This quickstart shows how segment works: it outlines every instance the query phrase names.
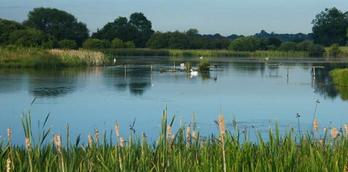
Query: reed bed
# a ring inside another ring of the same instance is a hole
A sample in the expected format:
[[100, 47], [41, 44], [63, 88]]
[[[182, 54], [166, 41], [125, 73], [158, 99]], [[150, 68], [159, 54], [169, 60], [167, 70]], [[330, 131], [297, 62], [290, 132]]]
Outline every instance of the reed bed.
[[257, 141], [248, 140], [247, 131], [239, 131], [238, 124], [234, 122], [233, 129], [227, 129], [224, 116], [219, 116], [217, 122], [218, 135], [201, 136], [193, 122], [174, 131], [173, 128], [175, 116], [169, 120], [166, 112], [164, 110], [161, 123], [161, 129], [158, 139], [150, 144], [145, 134], [137, 134], [130, 125], [131, 134], [127, 137], [122, 136], [120, 132], [123, 128], [116, 122], [113, 134], [108, 137], [106, 132], [101, 132], [96, 129], [94, 134], [89, 134], [86, 142], [81, 141], [81, 137], [70, 139], [69, 127], [67, 127], [66, 137], [62, 138], [62, 134], [56, 133], [52, 134], [50, 129], [45, 127], [48, 120], [48, 116], [43, 123], [40, 137], [35, 139], [32, 133], [30, 115], [24, 116], [22, 121], [25, 135], [23, 139], [24, 146], [12, 144], [12, 130], [8, 129], [7, 139], [2, 140], [0, 144], [0, 170], [5, 171], [60, 171], [64, 172], [77, 171], [195, 171], [266, 171], [325, 171], [336, 172], [348, 171], [348, 124], [341, 130], [336, 128], [324, 129], [325, 133], [319, 136], [318, 120], [313, 123], [313, 131], [303, 135], [298, 135], [294, 130], [290, 130], [284, 134], [280, 134], [278, 127], [269, 130], [267, 139], [263, 138], [258, 131], [257, 136]]
[[103, 65], [108, 63], [108, 58], [106, 58], [104, 54], [100, 52], [87, 50], [62, 50], [54, 49], [50, 50], [37, 48], [32, 48], [14, 47], [0, 48], [0, 67], [27, 67], [44, 68], [48, 68], [76, 66], [94, 66]]
[[84, 64], [94, 66], [99, 66], [107, 63], [108, 62], [105, 56], [102, 52], [87, 50], [81, 50], [83, 49], [77, 50], [68, 50], [57, 49], [53, 49], [49, 50], [49, 53], [55, 56], [59, 56], [63, 64], [76, 65]]

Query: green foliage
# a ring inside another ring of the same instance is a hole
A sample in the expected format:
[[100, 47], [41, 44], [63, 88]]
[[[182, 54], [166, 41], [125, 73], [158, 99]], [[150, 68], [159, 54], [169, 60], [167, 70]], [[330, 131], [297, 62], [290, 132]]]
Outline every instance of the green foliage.
[[38, 47], [51, 48], [53, 47], [53, 43], [47, 35], [40, 31], [35, 29], [29, 28], [27, 29], [17, 30], [12, 32], [9, 36], [9, 38], [8, 42], [11, 44], [18, 45], [16, 46], [31, 47]]
[[90, 49], [99, 49], [110, 48], [110, 46], [111, 46], [109, 41], [107, 40], [103, 40], [91, 38], [87, 39], [83, 44], [83, 48]]
[[132, 13], [129, 20], [125, 17], [119, 17], [112, 22], [107, 23], [103, 28], [99, 30], [95, 33], [93, 33], [92, 37], [100, 39], [105, 39], [110, 41], [114, 39], [114, 38], [118, 38], [125, 42], [129, 41], [133, 41], [137, 47], [145, 47], [146, 43], [153, 33], [152, 26], [151, 22], [141, 13]]
[[312, 22], [313, 26], [312, 30], [315, 42], [326, 46], [333, 44], [338, 44], [342, 45], [346, 44], [346, 42], [347, 38], [346, 38], [348, 23], [348, 17], [347, 13], [343, 13], [335, 7], [330, 9], [326, 9], [318, 14]]
[[125, 46], [123, 41], [117, 38], [114, 38], [111, 43], [111, 47], [114, 48], [124, 48]]
[[124, 47], [127, 48], [131, 48], [131, 49], [136, 47], [136, 46], [133, 41], [128, 41], [124, 43]]
[[338, 44], [335, 44], [331, 45], [328, 49], [328, 56], [331, 57], [338, 57], [341, 53], [342, 52]]
[[74, 66], [87, 66], [85, 65], [94, 66], [107, 64], [108, 62], [103, 53], [94, 51], [84, 50], [60, 50], [56, 49], [50, 50], [46, 50], [38, 48], [27, 48], [15, 46], [9, 46], [6, 48], [0, 48], [0, 67], [23, 67], [46, 68], [52, 68]]
[[229, 44], [229, 49], [237, 51], [255, 51], [259, 49], [261, 44], [261, 40], [255, 37], [240, 37], [231, 42], [230, 46]]
[[181, 33], [177, 31], [172, 33], [171, 32], [168, 42], [168, 48], [175, 49], [188, 49], [190, 47], [189, 42], [189, 40], [186, 34], [185, 33]]
[[[14, 171], [131, 171], [204, 171], [235, 171], [255, 171], [259, 172], [278, 171], [328, 171], [341, 172], [347, 169], [348, 139], [345, 131], [339, 132], [339, 136], [333, 137], [327, 132], [321, 133], [314, 131], [320, 137], [315, 137], [309, 133], [302, 135], [296, 134], [292, 128], [281, 134], [278, 125], [263, 133], [255, 129], [241, 128], [235, 120], [233, 128], [225, 128], [224, 120], [218, 120], [218, 132], [205, 137], [201, 135], [194, 120], [190, 125], [184, 125], [176, 128], [175, 116], [169, 118], [165, 110], [162, 116], [158, 137], [155, 141], [149, 142], [145, 134], [139, 135], [130, 129], [128, 137], [123, 136], [119, 131], [125, 128], [117, 123], [115, 127], [116, 132], [114, 136], [97, 130], [94, 134], [87, 137], [72, 138], [68, 128], [65, 137], [58, 133], [52, 133], [52, 129], [47, 127], [50, 122], [47, 116], [45, 121], [40, 123], [39, 138], [35, 137], [36, 133], [32, 133], [32, 121], [30, 115], [24, 115], [21, 119], [28, 145], [18, 146], [7, 140], [0, 143], [0, 151], [1, 155], [0, 162], [2, 171], [6, 171], [6, 164], [11, 164], [10, 168]], [[251, 134], [256, 136], [256, 142], [249, 139]]]
[[309, 46], [307, 51], [308, 51], [310, 57], [322, 57], [325, 52], [325, 50], [323, 46], [317, 44], [313, 44]]
[[281, 44], [279, 48], [280, 51], [295, 51], [297, 50], [297, 46], [295, 42], [285, 42]]
[[276, 49], [281, 45], [282, 41], [277, 38], [273, 37], [268, 38], [266, 39], [266, 43], [267, 49], [274, 50]]
[[143, 13], [132, 13], [130, 17], [129, 24], [135, 28], [137, 32], [136, 31], [136, 36], [134, 40], [132, 40], [137, 47], [145, 47], [146, 43], [154, 32], [152, 29], [152, 23], [145, 17]]
[[337, 89], [340, 94], [342, 99], [344, 100], [348, 100], [348, 69], [336, 69], [330, 72], [330, 77], [331, 75], [334, 85], [335, 83], [335, 88]]
[[58, 44], [59, 48], [64, 49], [76, 49], [77, 47], [77, 43], [73, 40], [62, 40], [58, 42]]
[[9, 38], [11, 33], [18, 30], [22, 30], [26, 28], [24, 26], [17, 22], [3, 19], [0, 19], [0, 45], [4, 45], [9, 44]]
[[209, 72], [210, 66], [210, 65], [209, 61], [204, 59], [205, 60], [201, 60], [198, 66], [198, 70], [201, 72]]
[[72, 15], [64, 11], [53, 8], [36, 8], [30, 11], [28, 15], [28, 19], [24, 23], [25, 25], [31, 27], [38, 29], [48, 34], [52, 35], [55, 39], [60, 40], [68, 39], [69, 40], [74, 40], [79, 45], [81, 45], [85, 39], [89, 37], [88, 30], [85, 24], [77, 21], [77, 19]]
[[170, 35], [169, 33], [165, 33], [157, 32], [153, 34], [150, 38], [147, 43], [147, 47], [155, 49], [166, 48], [170, 47], [169, 46], [169, 41]]

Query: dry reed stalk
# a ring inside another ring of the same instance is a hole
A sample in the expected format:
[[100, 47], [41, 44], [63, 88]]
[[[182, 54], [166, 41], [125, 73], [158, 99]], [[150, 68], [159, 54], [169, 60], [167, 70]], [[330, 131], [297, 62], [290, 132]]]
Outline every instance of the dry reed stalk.
[[226, 129], [225, 127], [225, 123], [224, 116], [222, 115], [220, 115], [218, 119], [218, 121], [220, 136], [221, 145], [223, 156], [223, 171], [226, 172], [227, 170], [226, 161], [225, 146], [225, 139], [224, 141]]
[[7, 132], [8, 142], [10, 146], [12, 142], [12, 129], [10, 128], [7, 129]]
[[198, 135], [196, 131], [192, 131], [191, 137], [193, 138], [191, 139], [198, 140]]

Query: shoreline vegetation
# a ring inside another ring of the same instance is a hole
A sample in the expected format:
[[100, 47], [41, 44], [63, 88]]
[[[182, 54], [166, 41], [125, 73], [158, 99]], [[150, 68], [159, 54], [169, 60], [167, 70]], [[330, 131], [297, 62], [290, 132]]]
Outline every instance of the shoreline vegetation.
[[[175, 115], [170, 120], [165, 110], [162, 116], [160, 134], [155, 142], [149, 142], [145, 134], [136, 133], [134, 126], [130, 126], [128, 137], [123, 137], [120, 133], [123, 128], [116, 122], [114, 131], [102, 132], [95, 128], [94, 134], [89, 134], [86, 141], [82, 140], [81, 135], [71, 139], [69, 126], [66, 127], [65, 137], [58, 133], [51, 133], [51, 129], [47, 128], [49, 115], [45, 119], [39, 126], [41, 134], [36, 138], [32, 132], [32, 123], [30, 114], [22, 116], [22, 123], [24, 131], [23, 145], [16, 145], [12, 143], [12, 129], [7, 129], [7, 138], [3, 138], [0, 142], [0, 170], [5, 171], [91, 171], [225, 171], [341, 171], [346, 171], [348, 167], [348, 126], [344, 124], [343, 129], [333, 128], [320, 128], [316, 116], [313, 122], [312, 130], [307, 132], [291, 128], [283, 134], [280, 134], [279, 127], [270, 128], [267, 135], [263, 135], [256, 129], [250, 130], [240, 129], [237, 122], [233, 120], [232, 126], [228, 127], [225, 122], [224, 116], [220, 115], [216, 121], [218, 133], [205, 137], [201, 136], [194, 121], [175, 130]], [[248, 132], [255, 132], [257, 141], [251, 141]]]
[[[95, 66], [111, 65], [114, 58], [122, 57], [126, 58], [131, 56], [135, 57], [154, 56], [158, 57], [162, 56], [169, 57], [209, 57], [213, 58], [218, 57], [242, 57], [249, 58], [247, 57], [260, 58], [286, 58], [284, 57], [294, 58], [298, 57], [302, 58], [315, 59], [315, 57], [311, 57], [308, 52], [302, 51], [275, 51], [271, 50], [245, 51], [219, 50], [192, 50], [170, 49], [156, 49], [138, 48], [126, 49], [124, 48], [118, 49], [57, 49], [29, 48], [23, 47], [10, 46], [6, 47], [0, 48], [0, 67], [24, 67], [43, 68], [72, 67]], [[348, 58], [348, 47], [340, 47], [339, 57]], [[335, 60], [335, 58], [330, 57], [328, 52], [326, 52], [323, 58]]]

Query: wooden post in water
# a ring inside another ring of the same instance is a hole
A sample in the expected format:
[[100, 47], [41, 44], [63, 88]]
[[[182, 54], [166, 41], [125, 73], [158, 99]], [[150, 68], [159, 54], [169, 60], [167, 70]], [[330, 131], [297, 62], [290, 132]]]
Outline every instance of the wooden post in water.
[[125, 75], [125, 79], [127, 76], [127, 65], [124, 65]]

